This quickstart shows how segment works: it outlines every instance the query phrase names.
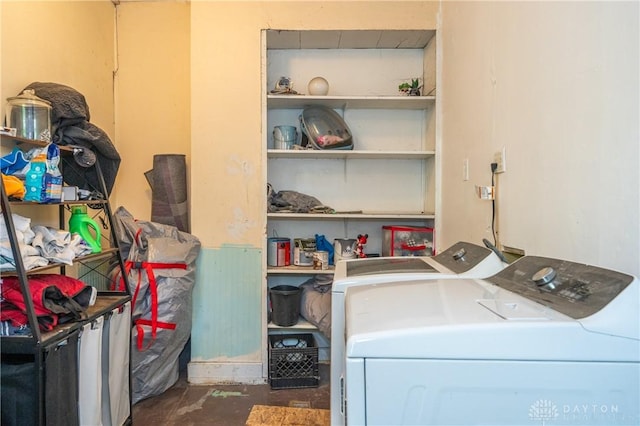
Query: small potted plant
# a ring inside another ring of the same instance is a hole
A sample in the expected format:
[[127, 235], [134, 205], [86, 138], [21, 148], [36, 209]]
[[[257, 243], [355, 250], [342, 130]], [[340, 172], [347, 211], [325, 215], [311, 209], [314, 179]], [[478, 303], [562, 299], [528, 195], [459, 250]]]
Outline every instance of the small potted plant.
[[411, 79], [411, 83], [405, 82], [401, 83], [398, 88], [400, 91], [411, 96], [421, 96], [421, 90], [422, 86], [419, 78], [414, 78], [416, 79]]

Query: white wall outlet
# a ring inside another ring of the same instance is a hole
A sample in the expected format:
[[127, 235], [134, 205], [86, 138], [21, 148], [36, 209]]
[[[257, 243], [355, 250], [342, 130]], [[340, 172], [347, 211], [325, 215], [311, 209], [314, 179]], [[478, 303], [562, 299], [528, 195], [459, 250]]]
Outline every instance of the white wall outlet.
[[504, 173], [506, 170], [506, 149], [504, 146], [501, 151], [496, 152], [494, 155], [494, 161], [497, 165], [495, 172], [496, 173]]
[[469, 160], [468, 158], [464, 158], [463, 160], [462, 177], [463, 181], [468, 181], [469, 179]]

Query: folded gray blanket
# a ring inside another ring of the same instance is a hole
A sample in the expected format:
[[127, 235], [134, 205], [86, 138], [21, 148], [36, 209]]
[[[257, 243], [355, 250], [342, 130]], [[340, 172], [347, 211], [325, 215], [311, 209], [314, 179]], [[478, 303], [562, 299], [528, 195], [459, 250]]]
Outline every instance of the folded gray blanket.
[[[24, 89], [33, 89], [37, 96], [50, 102], [52, 106], [51, 122], [52, 126], [52, 141], [59, 145], [74, 145], [90, 149], [95, 153], [104, 178], [107, 194], [103, 194], [106, 198], [111, 193], [119, 167], [121, 159], [114, 145], [105, 132], [90, 122], [90, 116], [89, 107], [84, 96], [79, 92], [71, 87], [56, 83], [44, 82], [33, 82]], [[68, 161], [62, 171], [65, 183], [87, 190], [103, 192], [101, 187], [96, 168], [92, 167], [85, 168], [74, 161]]]
[[293, 213], [335, 213], [335, 210], [328, 206], [323, 205], [317, 198], [306, 194], [290, 190], [275, 191], [269, 183], [267, 186], [268, 212]]

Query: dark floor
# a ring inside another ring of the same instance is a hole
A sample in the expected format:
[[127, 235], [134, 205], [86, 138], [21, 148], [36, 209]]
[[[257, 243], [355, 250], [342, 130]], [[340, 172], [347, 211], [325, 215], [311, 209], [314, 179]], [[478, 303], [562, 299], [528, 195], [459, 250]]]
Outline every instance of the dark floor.
[[319, 364], [320, 382], [318, 387], [309, 388], [272, 390], [269, 384], [257, 385], [189, 385], [184, 373], [175, 385], [161, 395], [138, 402], [133, 408], [133, 426], [155, 425], [180, 426], [204, 425], [243, 426], [254, 405], [269, 405], [326, 409], [330, 408], [329, 364]]

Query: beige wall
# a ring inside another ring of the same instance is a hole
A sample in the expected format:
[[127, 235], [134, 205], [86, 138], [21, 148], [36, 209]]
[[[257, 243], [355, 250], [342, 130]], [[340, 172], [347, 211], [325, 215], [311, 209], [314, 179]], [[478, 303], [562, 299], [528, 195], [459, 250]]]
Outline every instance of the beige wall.
[[112, 3], [108, 0], [79, 2], [59, 1], [21, 1], [1, 0], [0, 7], [2, 12], [1, 31], [1, 65], [0, 100], [2, 104], [2, 118], [5, 114], [6, 98], [19, 94], [24, 87], [34, 81], [59, 83], [72, 87], [84, 95], [90, 108], [91, 122], [102, 129], [113, 139], [115, 133], [113, 84], [114, 16]]
[[117, 31], [115, 87], [116, 121], [116, 137], [122, 160], [115, 192], [117, 204], [125, 207], [134, 217], [147, 220], [151, 219], [151, 189], [143, 174], [153, 168], [153, 155], [158, 154], [184, 154], [189, 168], [190, 125], [190, 5], [185, 2], [148, 2], [122, 2], [117, 7]]
[[[491, 203], [479, 200], [473, 193], [474, 185], [490, 185], [490, 166], [495, 152], [506, 146], [507, 172], [499, 175], [498, 200], [500, 241], [505, 245], [525, 249], [526, 253], [562, 258], [640, 274], [640, 215], [639, 54], [639, 2], [443, 2], [443, 82], [441, 94], [443, 109], [442, 225], [444, 246], [459, 240], [491, 239]], [[463, 158], [470, 160], [470, 180], [462, 181]]]
[[263, 174], [261, 136], [261, 52], [260, 29], [412, 29], [435, 28], [438, 2], [347, 2], [343, 1], [299, 2], [215, 2], [200, 1], [192, 3], [192, 126], [192, 229], [202, 240], [205, 246], [219, 246], [230, 243], [262, 247], [265, 229], [264, 214], [266, 201]]
[[190, 127], [190, 57], [189, 4], [185, 2], [123, 2], [115, 8], [110, 0], [90, 1], [13, 1], [1, 0], [0, 7], [2, 14], [2, 35], [1, 97], [3, 118], [6, 97], [17, 95], [25, 86], [34, 81], [55, 82], [73, 87], [85, 96], [90, 108], [91, 122], [107, 132], [122, 159], [111, 200], [113, 208], [123, 205], [137, 218], [149, 219], [151, 210], [151, 192], [143, 173], [153, 167], [153, 154], [186, 154], [189, 163]]
[[[58, 1], [20, 1], [0, 0], [0, 50], [1, 54], [0, 77], [0, 121], [4, 122], [6, 111], [6, 98], [18, 95], [31, 82], [51, 82], [70, 86], [84, 95], [90, 109], [90, 121], [106, 132], [115, 145], [115, 131], [113, 86], [114, 8], [109, 0], [80, 2]], [[57, 226], [58, 218], [46, 210], [31, 210], [21, 213], [29, 216], [36, 223]]]

